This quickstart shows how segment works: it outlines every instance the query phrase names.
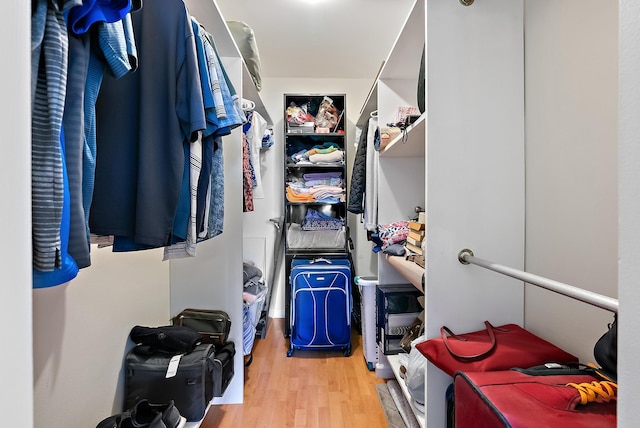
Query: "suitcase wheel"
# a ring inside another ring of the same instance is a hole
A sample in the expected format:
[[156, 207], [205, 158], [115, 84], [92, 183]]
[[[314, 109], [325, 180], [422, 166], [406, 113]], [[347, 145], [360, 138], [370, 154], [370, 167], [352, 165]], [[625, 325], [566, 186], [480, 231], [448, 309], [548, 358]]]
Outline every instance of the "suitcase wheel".
[[289, 347], [291, 348], [287, 351], [287, 357], [291, 357], [292, 356], [294, 352], [294, 348], [293, 347]]
[[345, 357], [349, 357], [351, 354], [351, 347], [349, 344], [346, 349], [344, 351], [344, 355]]

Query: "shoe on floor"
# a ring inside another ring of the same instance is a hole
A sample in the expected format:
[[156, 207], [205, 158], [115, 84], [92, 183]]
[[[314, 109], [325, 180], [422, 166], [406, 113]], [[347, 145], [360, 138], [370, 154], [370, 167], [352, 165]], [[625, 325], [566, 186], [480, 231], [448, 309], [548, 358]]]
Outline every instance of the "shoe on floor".
[[160, 413], [156, 413], [154, 419], [143, 424], [134, 423], [131, 415], [128, 411], [121, 414], [110, 416], [99, 423], [96, 428], [167, 428], [167, 427], [162, 420], [162, 416]]
[[110, 416], [99, 422], [96, 428], [116, 428], [120, 427], [123, 420], [131, 417], [129, 411]]
[[134, 427], [155, 428], [183, 428], [186, 424], [186, 419], [182, 417], [172, 400], [165, 404], [151, 404], [148, 400], [144, 399], [136, 403], [131, 410], [131, 417]]
[[141, 400], [132, 408], [122, 413], [110, 416], [99, 422], [96, 428], [183, 428], [186, 424], [186, 419], [182, 417], [172, 401], [166, 404], [152, 404], [145, 400]]

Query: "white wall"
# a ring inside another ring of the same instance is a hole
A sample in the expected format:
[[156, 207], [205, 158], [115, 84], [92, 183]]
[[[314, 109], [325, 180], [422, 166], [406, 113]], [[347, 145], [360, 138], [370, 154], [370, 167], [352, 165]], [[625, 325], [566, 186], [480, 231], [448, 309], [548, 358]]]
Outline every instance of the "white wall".
[[[345, 93], [347, 104], [347, 134], [348, 154], [347, 163], [350, 173], [355, 153], [354, 141], [355, 135], [355, 123], [372, 83], [370, 79], [294, 79], [264, 78], [263, 88], [260, 94], [266, 108], [274, 122], [274, 134], [276, 143], [262, 154], [263, 175], [262, 176], [265, 193], [265, 199], [255, 201], [255, 212], [243, 214], [244, 218], [243, 235], [249, 237], [266, 237], [267, 266], [272, 266], [273, 260], [272, 252], [274, 235], [274, 227], [269, 223], [269, 219], [283, 214], [284, 174], [284, 153], [283, 122], [285, 109], [284, 100], [284, 93]], [[371, 244], [365, 240], [360, 232], [361, 226], [356, 215], [350, 214], [348, 218], [354, 244], [362, 250], [358, 255], [362, 272], [357, 273], [363, 276], [372, 275], [375, 270], [372, 252], [361, 249], [371, 249]], [[270, 317], [284, 318], [284, 270], [281, 269], [277, 276], [278, 280], [272, 291]]]
[[41, 428], [61, 427], [82, 428], [93, 426], [106, 417], [122, 411], [124, 378], [122, 370], [124, 355], [132, 343], [127, 339], [131, 328], [136, 325], [155, 326], [169, 324], [169, 262], [162, 262], [162, 253], [160, 249], [127, 253], [113, 253], [110, 248], [99, 249], [94, 245], [91, 250], [92, 266], [81, 270], [77, 277], [67, 284], [33, 291], [33, 331], [35, 422], [34, 427]]
[[620, 29], [619, 87], [620, 91], [619, 104], [619, 187], [619, 245], [619, 295], [621, 324], [619, 329], [618, 366], [618, 376], [625, 381], [619, 390], [618, 409], [618, 427], [631, 427], [637, 425], [638, 416], [637, 405], [640, 393], [634, 386], [639, 377], [636, 363], [640, 350], [640, 337], [637, 333], [640, 326], [640, 288], [637, 281], [640, 276], [640, 264], [637, 259], [640, 254], [640, 178], [640, 146], [637, 139], [640, 134], [640, 88], [638, 77], [640, 73], [640, 4], [634, 0], [621, 0], [619, 13]]
[[[171, 282], [170, 312], [173, 317], [186, 308], [215, 309], [226, 311], [232, 321], [228, 340], [235, 342], [234, 377], [222, 396], [214, 399], [214, 404], [235, 404], [243, 402], [244, 371], [239, 369], [244, 363], [242, 344], [243, 325], [242, 282], [243, 236], [242, 222], [243, 198], [242, 139], [242, 127], [235, 127], [230, 134], [222, 138], [224, 162], [224, 218], [223, 233], [211, 239], [199, 243], [195, 257], [191, 257], [171, 260]], [[242, 82], [242, 61], [219, 11], [214, 4], [204, 0], [187, 0], [190, 13], [206, 28], [210, 31], [216, 43], [216, 48], [226, 72], [234, 88], [241, 94]]]
[[5, 156], [0, 157], [0, 176], [3, 184], [0, 188], [0, 197], [5, 202], [1, 217], [4, 228], [5, 243], [0, 249], [0, 267], [4, 276], [0, 290], [0, 311], [4, 326], [3, 343], [0, 359], [2, 386], [0, 390], [0, 412], [3, 416], [1, 425], [15, 427], [31, 427], [33, 423], [32, 359], [31, 338], [32, 319], [31, 296], [31, 239], [31, 219], [30, 124], [30, 61], [29, 37], [15, 37], [24, 34], [25, 28], [29, 28], [31, 10], [30, 3], [19, 0], [11, 0], [3, 4], [3, 12], [8, 18], [0, 28], [0, 36], [11, 43], [4, 43], [2, 49], [3, 56], [11, 59], [11, 66], [4, 69], [0, 81], [0, 93], [4, 94], [0, 117], [0, 126], [3, 131], [3, 143], [6, 150]]
[[[528, 0], [525, 11], [526, 186], [526, 271], [616, 298], [617, 298], [618, 220], [617, 112], [618, 10], [616, 2], [596, 0]], [[594, 344], [612, 318], [611, 313], [533, 286], [527, 286], [525, 294], [525, 327], [576, 354], [584, 363], [594, 361], [592, 354]]]
[[[464, 266], [457, 261], [458, 252], [467, 247], [478, 256], [522, 270], [524, 264], [525, 198], [524, 107], [523, 2], [511, 0], [482, 0], [467, 8], [454, 1], [427, 1], [426, 40], [427, 117], [426, 130], [427, 190], [425, 316], [427, 337], [438, 337], [443, 324], [455, 331], [472, 331], [482, 328], [482, 321], [489, 320], [496, 325], [511, 323], [522, 324], [524, 287], [510, 278], [475, 266]], [[430, 363], [426, 371], [426, 426], [440, 427], [445, 425], [445, 391], [452, 379]]]

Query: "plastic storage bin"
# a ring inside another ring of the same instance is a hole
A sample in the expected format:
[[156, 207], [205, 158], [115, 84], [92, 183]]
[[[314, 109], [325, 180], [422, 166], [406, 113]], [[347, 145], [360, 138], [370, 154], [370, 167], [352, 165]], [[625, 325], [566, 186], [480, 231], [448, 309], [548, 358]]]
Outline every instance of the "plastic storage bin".
[[403, 352], [400, 346], [401, 339], [412, 323], [418, 316], [423, 308], [417, 299], [423, 294], [411, 284], [389, 284], [377, 286], [376, 300], [377, 304], [376, 336], [379, 352], [388, 355], [397, 354]]
[[356, 276], [354, 282], [358, 287], [360, 294], [362, 342], [364, 359], [369, 370], [373, 371], [377, 362], [378, 356], [378, 348], [376, 340], [376, 290], [378, 283], [378, 277], [362, 277]]

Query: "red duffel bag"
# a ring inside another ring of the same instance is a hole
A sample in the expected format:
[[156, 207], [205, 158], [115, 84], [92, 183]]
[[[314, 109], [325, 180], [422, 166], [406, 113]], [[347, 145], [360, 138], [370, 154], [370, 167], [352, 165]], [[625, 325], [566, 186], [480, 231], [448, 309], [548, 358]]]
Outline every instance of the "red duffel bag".
[[617, 384], [586, 374], [530, 375], [513, 370], [502, 371], [466, 373], [458, 372], [454, 378], [454, 394], [455, 424], [456, 428], [543, 428], [565, 427], [578, 428], [603, 428], [616, 427], [616, 406]]
[[433, 364], [451, 376], [457, 371], [471, 372], [505, 370], [516, 367], [531, 367], [552, 362], [566, 365], [578, 363], [578, 358], [570, 354], [553, 344], [539, 337], [515, 324], [508, 324], [496, 327], [485, 321], [486, 329], [464, 334], [455, 334], [445, 326], [440, 329], [441, 337], [429, 339], [416, 345], [417, 349]]

